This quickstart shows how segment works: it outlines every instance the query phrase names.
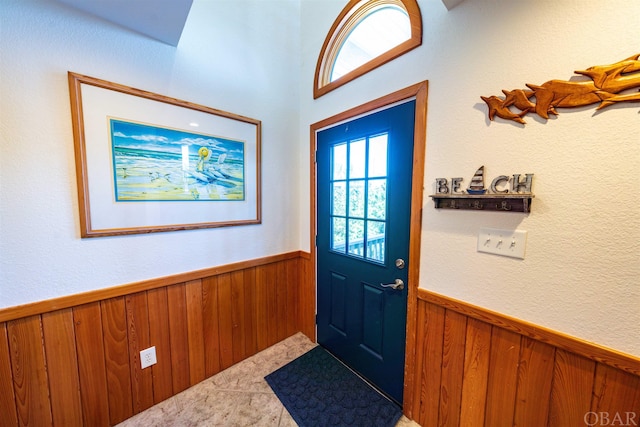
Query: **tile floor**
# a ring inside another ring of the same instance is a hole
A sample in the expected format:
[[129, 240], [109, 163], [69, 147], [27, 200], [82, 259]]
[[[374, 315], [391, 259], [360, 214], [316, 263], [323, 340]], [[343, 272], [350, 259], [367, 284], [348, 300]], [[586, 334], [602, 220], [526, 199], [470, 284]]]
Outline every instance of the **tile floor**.
[[[306, 352], [315, 346], [305, 335], [299, 333], [229, 368], [119, 424], [118, 427], [151, 426], [191, 427], [203, 426], [246, 427], [250, 426], [281, 427], [292, 427], [297, 425], [266, 382], [263, 377]], [[397, 427], [420, 427], [403, 416], [398, 422]]]

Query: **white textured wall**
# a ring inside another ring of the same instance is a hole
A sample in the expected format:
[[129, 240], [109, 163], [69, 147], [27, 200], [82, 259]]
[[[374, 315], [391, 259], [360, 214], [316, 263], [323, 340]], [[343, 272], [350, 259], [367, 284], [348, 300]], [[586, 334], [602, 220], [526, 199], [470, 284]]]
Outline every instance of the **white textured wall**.
[[[176, 49], [50, 0], [1, 0], [0, 11], [0, 308], [7, 307], [146, 279], [205, 268], [299, 249], [299, 229], [289, 225], [298, 223], [298, 188], [289, 184], [299, 180], [297, 143], [298, 103], [299, 2], [292, 0], [265, 1], [195, 0], [181, 40]], [[73, 144], [67, 77], [68, 70], [262, 120], [263, 188], [263, 223], [259, 225], [117, 237], [80, 239]]]
[[[525, 88], [525, 83], [540, 84], [552, 79], [571, 79], [573, 71], [595, 65], [613, 63], [640, 52], [640, 2], [633, 0], [467, 0], [448, 12], [441, 0], [419, 0], [424, 28], [422, 47], [315, 101], [310, 97], [316, 60], [326, 33], [346, 1], [302, 0], [301, 140], [308, 134], [309, 125], [334, 114], [423, 80], [429, 80], [426, 166], [420, 287], [632, 354], [640, 357], [640, 183], [640, 103], [622, 105], [594, 114], [594, 107], [560, 110], [559, 116], [546, 122], [529, 114], [526, 127], [501, 121], [489, 122], [481, 95], [502, 95], [501, 89]], [[464, 177], [464, 189], [478, 166], [484, 165], [488, 176], [534, 173], [532, 214], [435, 210], [428, 195], [434, 193], [434, 182], [437, 177]], [[528, 230], [526, 260], [517, 260], [476, 252], [477, 234], [482, 227]], [[308, 247], [308, 232], [302, 223], [301, 246]], [[301, 155], [302, 166], [308, 157], [308, 148]], [[306, 190], [309, 181], [303, 181], [300, 191]]]

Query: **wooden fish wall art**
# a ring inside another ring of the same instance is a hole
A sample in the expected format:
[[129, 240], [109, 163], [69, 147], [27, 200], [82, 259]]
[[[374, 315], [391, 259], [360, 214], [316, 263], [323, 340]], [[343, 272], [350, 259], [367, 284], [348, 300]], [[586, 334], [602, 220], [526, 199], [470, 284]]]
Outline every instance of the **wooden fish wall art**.
[[523, 117], [531, 111], [546, 120], [551, 115], [558, 115], [556, 108], [570, 108], [586, 106], [597, 103], [596, 111], [621, 102], [640, 102], [640, 54], [636, 54], [622, 61], [608, 65], [593, 66], [583, 70], [573, 71], [577, 74], [589, 77], [591, 80], [578, 81], [556, 80], [551, 80], [541, 85], [525, 84], [529, 89], [502, 90], [504, 97], [492, 96], [487, 97], [481, 96], [488, 106], [488, 117], [492, 122], [496, 116], [503, 119], [525, 124]]

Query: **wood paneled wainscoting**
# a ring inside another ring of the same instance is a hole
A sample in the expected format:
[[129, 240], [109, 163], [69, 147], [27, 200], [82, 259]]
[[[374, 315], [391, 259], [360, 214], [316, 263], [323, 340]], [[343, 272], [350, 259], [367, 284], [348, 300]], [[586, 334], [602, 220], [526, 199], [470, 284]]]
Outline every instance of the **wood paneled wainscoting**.
[[[315, 339], [315, 293], [306, 279], [309, 254], [297, 251], [291, 253], [66, 297], [0, 310], [0, 426], [106, 426], [113, 425], [300, 331]], [[155, 345], [158, 363], [148, 369], [140, 370], [139, 351]]]
[[408, 374], [405, 380], [405, 413], [423, 426], [498, 427], [506, 426], [535, 427], [640, 426], [640, 359], [624, 354], [462, 302], [418, 289], [415, 322], [415, 348], [408, 356]]
[[[111, 426], [300, 331], [315, 341], [315, 287], [309, 253], [298, 251], [289, 253], [49, 300], [0, 310], [0, 427], [22, 425], [45, 426]], [[410, 292], [404, 413], [422, 426], [499, 427], [506, 426], [533, 427], [640, 426], [640, 359], [420, 289]], [[158, 363], [149, 369], [140, 370], [139, 351], [155, 345]]]

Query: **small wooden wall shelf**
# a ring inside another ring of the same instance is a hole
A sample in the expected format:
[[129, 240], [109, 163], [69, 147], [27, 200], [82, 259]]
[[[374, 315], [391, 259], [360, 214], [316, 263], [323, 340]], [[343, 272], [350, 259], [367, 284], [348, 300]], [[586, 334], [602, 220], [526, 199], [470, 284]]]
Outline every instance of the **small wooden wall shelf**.
[[430, 195], [434, 202], [435, 208], [440, 209], [477, 210], [484, 211], [521, 212], [529, 213], [531, 208], [531, 201], [535, 196], [530, 193], [509, 193], [507, 194], [486, 194], [482, 195], [460, 194], [438, 194]]

